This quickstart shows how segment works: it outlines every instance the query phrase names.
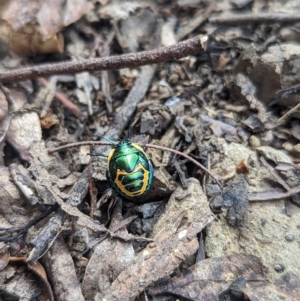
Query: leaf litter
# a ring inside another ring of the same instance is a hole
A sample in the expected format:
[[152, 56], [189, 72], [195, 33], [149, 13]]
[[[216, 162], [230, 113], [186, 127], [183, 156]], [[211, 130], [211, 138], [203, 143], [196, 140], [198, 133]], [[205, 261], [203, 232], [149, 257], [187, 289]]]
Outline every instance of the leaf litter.
[[[298, 1], [290, 0], [285, 3], [253, 1], [229, 1], [206, 3], [199, 1], [128, 1], [92, 1], [82, 0], [74, 6], [70, 1], [49, 3], [4, 1], [0, 6], [1, 57], [0, 73], [17, 71], [24, 64], [38, 69], [32, 80], [1, 84], [0, 100], [1, 182], [0, 230], [1, 250], [1, 296], [8, 298], [13, 295], [21, 300], [53, 299], [60, 300], [164, 300], [158, 298], [200, 300], [297, 300], [300, 286], [299, 246], [299, 135], [298, 86], [299, 36], [297, 18], [292, 12], [299, 7]], [[105, 191], [109, 188], [105, 177], [106, 160], [97, 157], [87, 166], [89, 152], [109, 153], [110, 146], [97, 145], [66, 149], [50, 153], [47, 149], [79, 141], [87, 141], [105, 135], [116, 141], [127, 137], [128, 126], [133, 123], [131, 139], [137, 143], [154, 144], [179, 150], [200, 162], [223, 182], [222, 190], [212, 178], [186, 159], [168, 152], [150, 148], [146, 150], [155, 167], [153, 188], [134, 204]], [[95, 57], [124, 54], [145, 51], [171, 45], [200, 34], [210, 35], [206, 50], [178, 60], [170, 59], [161, 64], [121, 70], [86, 71], [75, 75], [54, 75], [50, 78], [37, 78], [40, 63], [63, 62], [67, 59], [76, 64]], [[41, 263], [47, 271], [49, 282], [41, 268]], [[17, 260], [28, 266], [17, 268]], [[33, 279], [39, 279], [43, 285], [37, 285]]]

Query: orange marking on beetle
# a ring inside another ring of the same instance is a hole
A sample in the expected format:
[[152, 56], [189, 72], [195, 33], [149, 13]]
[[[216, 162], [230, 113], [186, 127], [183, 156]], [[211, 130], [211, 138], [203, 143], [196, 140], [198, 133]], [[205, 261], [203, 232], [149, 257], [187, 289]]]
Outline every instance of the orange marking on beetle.
[[115, 148], [113, 148], [110, 152], [107, 159], [108, 159], [108, 163], [109, 163], [113, 156], [115, 151]]
[[[116, 177], [114, 181], [114, 182], [123, 194], [129, 197], [133, 197], [141, 195], [144, 193], [147, 187], [149, 179], [149, 175], [150, 175], [149, 171], [143, 167], [143, 165], [139, 163], [134, 170], [130, 173], [126, 172], [119, 169], [117, 170]], [[140, 190], [133, 192], [129, 192], [121, 182], [121, 181], [118, 180], [119, 175], [126, 175], [124, 176], [130, 175], [138, 171], [140, 169], [144, 170], [144, 174], [143, 185]]]

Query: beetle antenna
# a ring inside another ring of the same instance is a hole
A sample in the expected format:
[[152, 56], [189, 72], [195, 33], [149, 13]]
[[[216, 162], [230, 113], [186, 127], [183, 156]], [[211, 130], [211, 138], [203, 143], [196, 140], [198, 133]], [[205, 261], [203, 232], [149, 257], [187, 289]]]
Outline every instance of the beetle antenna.
[[108, 137], [104, 136], [101, 137], [106, 140], [116, 146], [117, 145], [116, 142], [115, 142]]
[[131, 133], [132, 125], [131, 123], [128, 129], [127, 136], [127, 140], [130, 140]]
[[61, 147], [51, 148], [47, 148], [48, 153], [53, 153], [62, 150], [74, 147], [77, 147], [85, 145], [111, 145], [111, 143], [109, 143], [101, 141], [83, 141], [81, 142], [77, 142], [64, 145], [60, 146]]
[[108, 137], [103, 135], [99, 135], [95, 134], [94, 136], [96, 136], [98, 138], [102, 138], [109, 142], [115, 146], [117, 145], [117, 143]]

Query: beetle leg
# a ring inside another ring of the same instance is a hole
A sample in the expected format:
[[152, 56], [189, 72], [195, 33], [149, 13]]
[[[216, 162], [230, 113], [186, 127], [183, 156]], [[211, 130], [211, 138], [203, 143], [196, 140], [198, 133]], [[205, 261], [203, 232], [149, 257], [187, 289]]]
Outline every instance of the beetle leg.
[[106, 189], [103, 194], [106, 194], [110, 192], [111, 191], [115, 191], [110, 187]]

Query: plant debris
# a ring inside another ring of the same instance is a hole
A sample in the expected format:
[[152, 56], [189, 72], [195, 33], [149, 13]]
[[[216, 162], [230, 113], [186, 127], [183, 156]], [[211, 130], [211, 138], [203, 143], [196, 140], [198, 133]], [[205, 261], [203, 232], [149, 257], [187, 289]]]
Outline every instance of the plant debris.
[[[299, 14], [300, 4], [294, 0], [281, 1], [231, 0], [206, 2], [193, 0], [163, 1], [80, 0], [76, 2], [56, 0], [50, 3], [25, 0], [4, 0], [0, 5], [0, 177], [1, 188], [0, 225], [0, 284], [1, 300], [179, 300], [298, 300], [300, 279], [299, 243], [300, 191], [299, 61], [300, 53]], [[134, 145], [135, 153], [125, 155], [132, 167], [142, 148], [153, 165], [153, 174], [140, 162], [132, 172], [116, 164], [117, 178], [107, 177], [108, 164], [117, 145], [127, 139]], [[141, 196], [129, 200], [118, 196], [114, 186], [124, 189], [140, 188]]]

